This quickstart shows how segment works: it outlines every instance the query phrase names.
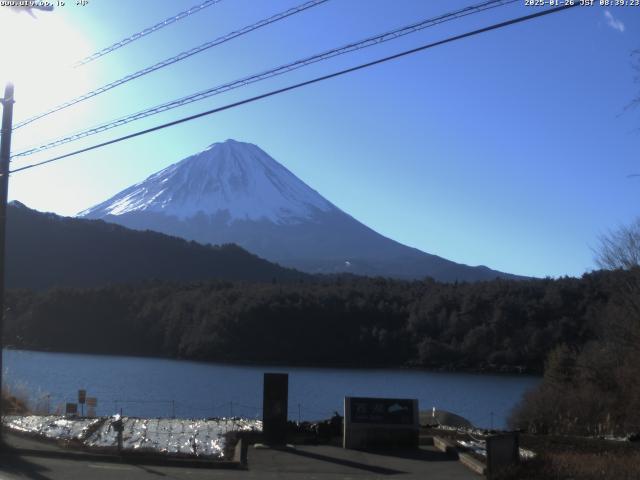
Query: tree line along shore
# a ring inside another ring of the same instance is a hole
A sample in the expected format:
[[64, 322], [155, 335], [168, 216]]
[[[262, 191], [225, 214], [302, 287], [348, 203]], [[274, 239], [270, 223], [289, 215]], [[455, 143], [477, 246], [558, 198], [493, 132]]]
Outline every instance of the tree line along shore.
[[541, 373], [551, 352], [574, 352], [601, 338], [629, 282], [637, 281], [638, 271], [628, 271], [601, 271], [585, 274], [582, 278], [536, 279], [521, 281], [498, 280], [474, 283], [440, 283], [430, 280], [412, 282], [377, 278], [338, 277], [308, 281], [276, 282], [241, 282], [219, 281], [189, 283], [153, 282], [92, 288], [55, 288], [44, 291], [12, 290], [8, 292], [4, 344], [18, 348], [73, 352], [155, 356], [210, 361], [323, 365], [416, 367], [457, 371], [496, 371]]

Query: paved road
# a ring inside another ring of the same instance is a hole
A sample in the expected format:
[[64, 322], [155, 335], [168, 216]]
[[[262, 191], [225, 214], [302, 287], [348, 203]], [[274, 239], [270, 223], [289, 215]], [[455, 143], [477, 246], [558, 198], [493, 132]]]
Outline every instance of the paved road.
[[39, 451], [34, 449], [40, 442], [31, 443], [19, 438], [21, 448], [29, 448], [28, 453], [0, 453], [0, 479], [65, 480], [84, 479], [107, 480], [157, 480], [161, 478], [166, 480], [233, 479], [281, 479], [355, 480], [377, 478], [444, 480], [477, 480], [481, 478], [456, 461], [430, 447], [421, 448], [418, 452], [404, 455], [384, 455], [348, 450], [327, 446], [306, 446], [288, 450], [248, 449], [249, 470], [233, 470], [168, 467], [125, 464], [103, 461], [93, 455], [78, 455], [73, 458], [61, 455], [67, 452], [47, 444]]
[[438, 480], [442, 479], [461, 480], [477, 480], [481, 477], [473, 473], [456, 460], [431, 447], [422, 447], [416, 452], [408, 452], [403, 455], [377, 454], [326, 446], [314, 446], [312, 447], [299, 447], [286, 451], [250, 449], [248, 457], [250, 473], [256, 473], [258, 478], [270, 479], [275, 478], [293, 479], [297, 478], [338, 479], [352, 479], [389, 478], [407, 480], [411, 479]]

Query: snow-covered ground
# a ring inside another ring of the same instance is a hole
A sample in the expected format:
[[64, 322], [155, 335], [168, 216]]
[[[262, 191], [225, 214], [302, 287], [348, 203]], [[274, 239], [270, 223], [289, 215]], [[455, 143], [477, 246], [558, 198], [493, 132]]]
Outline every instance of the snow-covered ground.
[[[225, 458], [227, 433], [235, 431], [261, 431], [262, 421], [237, 418], [227, 418], [203, 420], [175, 419], [147, 419], [123, 417], [123, 451], [132, 451], [187, 455], [219, 459]], [[86, 418], [69, 418], [58, 416], [6, 416], [3, 420], [4, 425], [10, 429], [20, 432], [38, 435], [48, 439], [61, 440], [76, 440], [86, 447], [103, 448], [117, 448], [117, 433], [113, 427], [113, 423], [118, 417]]]
[[81, 440], [86, 437], [91, 427], [96, 425], [104, 419], [92, 418], [72, 419], [54, 415], [44, 416], [30, 415], [32, 416], [4, 416], [3, 421], [5, 426], [13, 430], [24, 433], [36, 434], [48, 439], [63, 440]]
[[[486, 440], [472, 439], [467, 441], [461, 440], [457, 440], [457, 444], [483, 457], [487, 457], [486, 446]], [[519, 449], [520, 459], [530, 459], [536, 456], [535, 452], [531, 450], [520, 447]]]

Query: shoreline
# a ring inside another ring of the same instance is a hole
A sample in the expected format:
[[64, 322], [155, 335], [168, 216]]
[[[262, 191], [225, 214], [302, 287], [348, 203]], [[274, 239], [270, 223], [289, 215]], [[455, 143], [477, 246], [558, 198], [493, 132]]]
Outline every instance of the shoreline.
[[145, 359], [168, 360], [201, 364], [248, 367], [300, 368], [321, 369], [382, 370], [401, 370], [431, 373], [485, 375], [498, 375], [522, 377], [531, 377], [542, 378], [542, 372], [528, 371], [522, 367], [514, 367], [504, 366], [492, 368], [458, 369], [449, 366], [435, 367], [427, 367], [416, 365], [393, 365], [377, 364], [371, 365], [334, 363], [328, 364], [299, 363], [295, 362], [250, 361], [232, 360], [228, 361], [222, 360], [204, 360], [165, 356], [150, 355], [77, 351], [64, 351], [17, 347], [13, 345], [5, 345], [2, 350], [74, 355], [91, 355], [107, 357], [127, 357], [139, 359]]

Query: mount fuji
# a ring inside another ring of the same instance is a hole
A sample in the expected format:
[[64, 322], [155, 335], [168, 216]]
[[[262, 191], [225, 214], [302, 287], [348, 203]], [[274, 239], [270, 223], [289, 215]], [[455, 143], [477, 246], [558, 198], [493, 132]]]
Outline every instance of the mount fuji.
[[79, 217], [103, 220], [138, 230], [152, 230], [206, 244], [234, 243], [268, 260], [311, 273], [327, 273], [348, 272], [365, 275], [376, 275], [407, 279], [429, 277], [443, 281], [474, 281], [501, 278], [521, 278], [480, 266], [474, 267], [456, 263], [401, 244], [377, 233], [338, 208], [307, 185], [256, 145], [230, 140], [217, 143], [152, 175], [145, 180], [126, 189], [104, 202], [79, 213]]

